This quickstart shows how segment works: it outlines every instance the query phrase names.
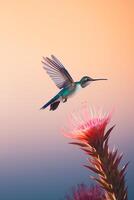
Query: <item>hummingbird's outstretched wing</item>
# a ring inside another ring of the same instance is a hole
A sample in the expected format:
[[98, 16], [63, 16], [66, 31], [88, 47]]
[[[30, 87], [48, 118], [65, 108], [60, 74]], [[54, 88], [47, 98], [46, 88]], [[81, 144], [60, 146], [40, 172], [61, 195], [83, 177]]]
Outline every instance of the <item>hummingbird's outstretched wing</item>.
[[68, 72], [59, 60], [53, 55], [51, 55], [51, 59], [47, 57], [43, 57], [43, 61], [42, 62], [44, 66], [43, 67], [55, 83], [58, 88], [61, 89], [72, 84], [73, 82], [74, 84], [74, 82], [72, 78]]

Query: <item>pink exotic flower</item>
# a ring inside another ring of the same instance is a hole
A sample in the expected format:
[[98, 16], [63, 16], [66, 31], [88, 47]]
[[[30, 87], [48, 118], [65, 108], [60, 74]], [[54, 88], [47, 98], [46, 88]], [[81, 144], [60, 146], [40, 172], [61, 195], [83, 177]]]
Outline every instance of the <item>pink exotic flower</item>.
[[72, 195], [67, 195], [66, 200], [106, 200], [106, 198], [104, 192], [98, 185], [94, 186], [93, 185], [91, 186], [87, 186], [84, 184], [78, 184], [76, 188], [75, 186], [72, 190]]
[[105, 131], [106, 127], [108, 124], [110, 120], [111, 116], [111, 114], [109, 114], [105, 116], [99, 115], [98, 117], [94, 116], [91, 117], [87, 108], [84, 108], [82, 111], [81, 116], [80, 114], [76, 115], [72, 115], [70, 122], [72, 125], [73, 130], [69, 133], [64, 135], [70, 138], [75, 139], [90, 145], [92, 147], [96, 147], [102, 143], [105, 138], [109, 136], [109, 130], [106, 134]]
[[94, 181], [95, 179], [105, 191], [106, 199], [109, 200], [126, 200], [128, 199], [127, 194], [127, 188], [125, 184], [125, 173], [128, 163], [123, 167], [121, 169], [119, 165], [122, 158], [122, 155], [118, 155], [118, 151], [116, 150], [110, 151], [109, 148], [108, 144], [109, 136], [114, 127], [115, 126], [111, 127], [106, 133], [106, 127], [110, 120], [110, 115], [104, 116], [103, 117], [99, 115], [98, 117], [90, 117], [89, 113], [87, 109], [83, 109], [85, 110], [82, 110], [81, 115], [73, 115], [70, 122], [72, 126], [73, 131], [70, 131], [66, 136], [79, 141], [80, 142], [71, 142], [71, 144], [79, 145], [83, 151], [84, 150], [91, 158], [87, 160], [89, 160], [89, 165], [85, 165], [87, 168], [94, 172], [99, 176], [97, 177], [93, 177]]

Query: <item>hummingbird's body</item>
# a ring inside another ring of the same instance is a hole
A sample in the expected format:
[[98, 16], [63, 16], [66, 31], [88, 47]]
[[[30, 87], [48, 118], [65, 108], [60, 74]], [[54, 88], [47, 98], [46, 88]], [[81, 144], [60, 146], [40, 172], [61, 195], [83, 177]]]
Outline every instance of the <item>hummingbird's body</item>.
[[107, 80], [105, 79], [93, 79], [87, 76], [84, 76], [80, 81], [76, 82], [74, 82], [72, 78], [68, 72], [58, 59], [54, 56], [52, 54], [51, 58], [53, 59], [51, 59], [47, 57], [45, 59], [43, 56], [44, 61], [41, 62], [45, 65], [44, 68], [55, 83], [60, 90], [61, 88], [60, 92], [44, 105], [41, 109], [44, 109], [50, 105], [50, 110], [55, 110], [58, 106], [60, 102], [64, 102], [63, 103], [67, 101], [67, 99], [74, 95], [76, 92], [90, 84], [92, 81], [103, 80]]
[[76, 94], [74, 93], [76, 93], [82, 88], [79, 82], [75, 82], [72, 84], [73, 85], [62, 89], [59, 93], [59, 95], [63, 98], [61, 99], [66, 99], [74, 95]]
[[58, 106], [60, 102], [64, 102], [63, 103], [67, 101], [67, 99], [71, 97], [82, 88], [78, 82], [74, 82], [74, 84], [72, 86], [64, 88], [55, 96], [46, 104], [44, 105], [42, 109], [43, 109], [50, 105], [50, 110], [55, 110]]

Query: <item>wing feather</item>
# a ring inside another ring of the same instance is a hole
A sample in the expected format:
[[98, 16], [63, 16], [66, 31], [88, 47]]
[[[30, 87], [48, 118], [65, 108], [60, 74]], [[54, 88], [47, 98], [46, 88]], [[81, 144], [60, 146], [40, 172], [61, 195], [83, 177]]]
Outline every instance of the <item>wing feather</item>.
[[47, 57], [43, 57], [43, 61], [42, 62], [44, 66], [42, 67], [45, 69], [47, 73], [55, 83], [58, 88], [60, 89], [70, 85], [74, 82], [72, 78], [61, 62], [53, 55], [52, 54], [51, 59]]

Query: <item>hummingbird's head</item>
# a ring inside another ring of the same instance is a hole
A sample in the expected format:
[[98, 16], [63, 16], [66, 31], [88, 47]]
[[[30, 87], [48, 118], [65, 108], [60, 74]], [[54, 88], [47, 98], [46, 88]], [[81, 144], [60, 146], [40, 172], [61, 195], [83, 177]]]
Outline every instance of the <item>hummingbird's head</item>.
[[91, 82], [101, 80], [108, 80], [103, 78], [98, 79], [94, 79], [90, 77], [86, 76], [82, 77], [82, 79], [80, 81], [81, 87], [83, 88], [89, 85]]

